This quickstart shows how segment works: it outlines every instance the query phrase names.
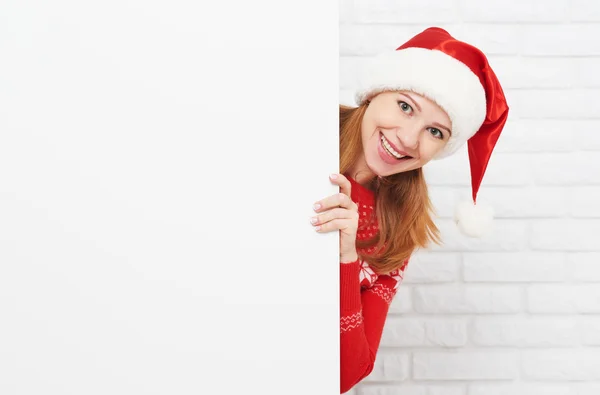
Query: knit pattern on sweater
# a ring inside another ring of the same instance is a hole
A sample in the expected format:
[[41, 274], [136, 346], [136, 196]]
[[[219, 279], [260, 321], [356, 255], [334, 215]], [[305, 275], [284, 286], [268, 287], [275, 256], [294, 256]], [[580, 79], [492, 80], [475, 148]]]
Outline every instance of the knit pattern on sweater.
[[[386, 275], [379, 275], [369, 266], [368, 262], [359, 258], [353, 262], [340, 262], [340, 353], [341, 393], [347, 392], [359, 382], [371, 373], [374, 365], [389, 307], [403, 278], [408, 259], [400, 268]], [[352, 199], [359, 207], [359, 221], [357, 233], [357, 239], [367, 239], [373, 237], [378, 230], [376, 216], [374, 210], [375, 196], [373, 192], [359, 184], [346, 174], [352, 185], [351, 194]], [[362, 251], [371, 254], [375, 247], [371, 247]]]

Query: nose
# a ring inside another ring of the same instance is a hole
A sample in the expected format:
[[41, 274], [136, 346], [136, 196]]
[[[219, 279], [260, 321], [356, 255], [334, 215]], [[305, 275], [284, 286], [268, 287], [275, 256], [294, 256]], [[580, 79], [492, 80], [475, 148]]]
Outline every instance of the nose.
[[416, 150], [418, 146], [419, 142], [420, 130], [420, 126], [415, 123], [413, 124], [405, 125], [396, 129], [397, 136], [402, 146], [408, 150]]

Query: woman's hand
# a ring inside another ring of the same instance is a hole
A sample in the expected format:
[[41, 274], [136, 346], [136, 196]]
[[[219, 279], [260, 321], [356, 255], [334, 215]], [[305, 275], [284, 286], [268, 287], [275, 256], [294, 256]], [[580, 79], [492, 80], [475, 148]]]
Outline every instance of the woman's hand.
[[356, 239], [359, 215], [358, 210], [358, 205], [351, 200], [351, 183], [343, 174], [332, 174], [329, 179], [334, 183], [340, 186], [340, 193], [329, 196], [316, 202], [313, 210], [319, 214], [311, 218], [311, 222], [319, 233], [324, 233], [336, 230], [339, 230], [340, 238], [340, 259], [342, 263], [347, 263], [355, 261], [358, 257], [356, 250]]

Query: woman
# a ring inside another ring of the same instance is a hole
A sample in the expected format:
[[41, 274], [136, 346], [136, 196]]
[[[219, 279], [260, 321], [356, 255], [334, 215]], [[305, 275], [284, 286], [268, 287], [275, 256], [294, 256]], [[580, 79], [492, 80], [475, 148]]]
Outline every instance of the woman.
[[403, 277], [404, 271], [413, 252], [434, 242], [440, 244], [439, 233], [432, 219], [432, 207], [421, 168], [431, 160], [444, 158], [454, 153], [468, 141], [472, 181], [472, 203], [458, 207], [456, 220], [461, 231], [470, 236], [479, 236], [491, 220], [491, 210], [474, 206], [478, 189], [493, 149], [507, 118], [508, 108], [502, 89], [484, 54], [475, 47], [455, 39], [442, 28], [429, 28], [412, 38], [396, 50], [373, 59], [361, 81], [356, 97], [358, 108], [340, 106], [340, 174], [331, 175], [331, 181], [340, 186], [340, 193], [318, 200], [313, 208], [318, 214], [310, 220], [318, 232], [339, 231], [340, 236], [341, 334], [341, 394], [347, 391], [372, 372], [389, 306]]

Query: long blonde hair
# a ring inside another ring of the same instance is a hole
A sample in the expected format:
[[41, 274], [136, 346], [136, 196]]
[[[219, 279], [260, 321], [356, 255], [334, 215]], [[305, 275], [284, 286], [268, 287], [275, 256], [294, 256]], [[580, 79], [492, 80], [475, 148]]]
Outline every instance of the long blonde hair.
[[[429, 196], [422, 168], [383, 177], [376, 177], [371, 186], [375, 192], [375, 210], [379, 230], [372, 239], [356, 240], [357, 251], [360, 258], [366, 260], [373, 269], [380, 274], [386, 274], [401, 267], [417, 248], [423, 248], [428, 246], [431, 241], [440, 245], [440, 234], [432, 218], [434, 211]], [[368, 104], [366, 103], [357, 108], [340, 105], [340, 173], [345, 174], [352, 168], [362, 151], [361, 124]], [[359, 250], [375, 246], [375, 253], [367, 254]], [[385, 244], [385, 250], [381, 250]]]

